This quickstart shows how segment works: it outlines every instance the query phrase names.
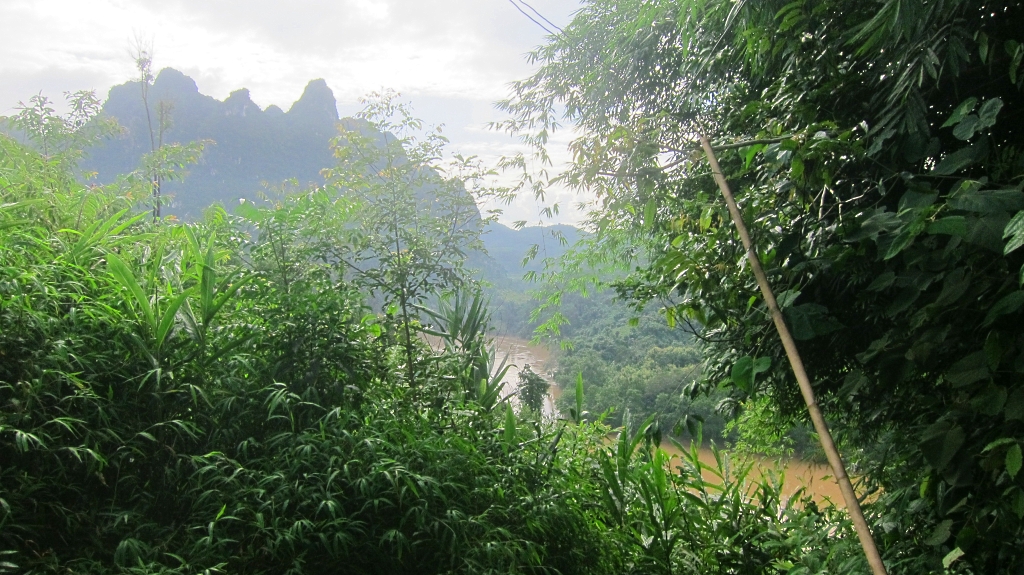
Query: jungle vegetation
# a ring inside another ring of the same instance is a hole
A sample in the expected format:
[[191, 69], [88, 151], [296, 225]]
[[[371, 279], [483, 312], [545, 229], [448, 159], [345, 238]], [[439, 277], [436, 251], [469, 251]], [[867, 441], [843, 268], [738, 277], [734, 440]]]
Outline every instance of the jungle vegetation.
[[[336, 138], [337, 162], [324, 185], [263, 203], [243, 203], [233, 215], [215, 206], [193, 223], [153, 217], [152, 166], [178, 170], [182, 164], [146, 158], [140, 168], [103, 187], [79, 179], [72, 168], [88, 143], [117, 127], [100, 121], [90, 103], [83, 117], [56, 114], [43, 103], [15, 118], [33, 146], [0, 135], [0, 571], [12, 573], [471, 573], [776, 572], [787, 567], [859, 563], [855, 548], [827, 545], [832, 534], [850, 530], [842, 514], [832, 507], [789, 505], [771, 481], [751, 487], [724, 454], [714, 467], [700, 463], [695, 449], [669, 467], [654, 420], [631, 424], [609, 445], [610, 426], [583, 415], [584, 388], [579, 380], [570, 417], [552, 422], [510, 404], [488, 334], [488, 313], [452, 239], [474, 242], [484, 219], [465, 217], [465, 197], [482, 194], [464, 161], [445, 162], [441, 142], [386, 95], [370, 100], [362, 128]], [[424, 184], [433, 187], [438, 202], [422, 210]], [[438, 337], [443, 345], [431, 348], [420, 333]], [[426, 307], [430, 287], [436, 290], [435, 308]]]
[[[827, 502], [783, 497], [776, 477], [760, 478], [716, 447], [712, 466], [700, 462], [700, 402], [713, 398], [724, 418], [738, 416], [748, 439], [775, 438], [804, 421], [802, 406], [733, 229], [693, 137], [705, 133], [715, 142], [844, 453], [854, 464], [869, 521], [890, 573], [1019, 573], [1024, 566], [1024, 476], [1020, 475], [1024, 424], [1024, 341], [1021, 337], [1024, 156], [1020, 129], [1024, 6], [975, 0], [783, 1], [587, 0], [571, 24], [534, 53], [539, 72], [514, 86], [508, 125], [544, 157], [546, 137], [566, 119], [579, 129], [573, 164], [553, 182], [531, 173], [519, 193], [561, 182], [592, 195], [588, 229], [578, 246], [536, 274], [547, 281], [541, 334], [570, 330], [557, 306], [609, 279], [608, 266], [628, 269], [613, 286], [638, 309], [660, 309], [668, 327], [685, 325], [699, 345], [670, 340], [628, 360], [646, 380], [645, 366], [687, 372], [680, 421], [696, 442], [671, 459], [657, 446], [671, 440], [668, 420], [593, 409], [628, 401], [598, 390], [601, 367], [565, 380], [564, 417], [552, 422], [513, 406], [488, 334], [489, 316], [461, 246], [477, 244], [486, 217], [467, 213], [468, 202], [488, 193], [476, 164], [445, 152], [444, 142], [386, 94], [372, 97], [364, 114], [334, 139], [334, 164], [322, 184], [228, 211], [215, 206], [194, 222], [152, 217], [152, 174], [170, 180], [201, 156], [205, 142], [165, 145], [108, 185], [92, 184], [75, 169], [90, 145], [115, 129], [89, 93], [74, 94], [71, 115], [59, 116], [38, 98], [15, 119], [29, 144], [0, 135], [0, 570], [15, 573], [864, 573], [868, 569], [845, 512]], [[539, 383], [525, 377], [523, 400], [535, 401]]]

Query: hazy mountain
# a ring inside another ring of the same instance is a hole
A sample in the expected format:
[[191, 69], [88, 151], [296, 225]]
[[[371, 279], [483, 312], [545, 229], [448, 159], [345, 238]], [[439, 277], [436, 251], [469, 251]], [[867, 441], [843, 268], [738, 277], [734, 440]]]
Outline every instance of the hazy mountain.
[[[293, 178], [303, 185], [324, 183], [319, 171], [334, 164], [329, 141], [336, 135], [339, 121], [360, 125], [352, 119], [339, 120], [334, 94], [322, 78], [309, 82], [300, 98], [286, 112], [274, 105], [262, 109], [251, 100], [247, 89], [235, 90], [223, 102], [200, 93], [193, 79], [174, 69], [166, 68], [159, 73], [149, 93], [152, 123], [156, 127], [158, 121], [154, 111], [160, 101], [170, 106], [170, 125], [164, 134], [164, 143], [182, 143], [203, 139], [213, 140], [215, 144], [207, 148], [199, 164], [189, 167], [186, 181], [166, 183], [164, 190], [174, 198], [165, 206], [164, 213], [186, 218], [198, 216], [209, 205], [220, 201], [229, 209], [241, 198], [255, 198], [265, 183], [274, 185]], [[151, 149], [150, 134], [139, 82], [132, 81], [112, 88], [103, 107], [104, 113], [115, 118], [126, 128], [125, 135], [92, 149], [82, 165], [83, 170], [97, 172], [99, 181], [105, 183], [138, 167], [141, 156]], [[482, 268], [488, 278], [517, 278], [522, 275], [521, 263], [527, 249], [534, 244], [541, 246], [538, 258], [560, 255], [566, 249], [538, 226], [516, 230], [497, 223], [490, 225], [483, 238], [490, 257], [471, 256], [471, 265]], [[570, 226], [556, 226], [572, 243], [579, 232]], [[536, 270], [539, 260], [529, 267]]]
[[[263, 182], [275, 184], [294, 177], [300, 184], [321, 183], [320, 170], [332, 164], [330, 141], [336, 134], [339, 118], [333, 93], [323, 79], [313, 80], [307, 85], [300, 99], [286, 112], [273, 105], [263, 110], [251, 100], [247, 89], [236, 90], [223, 101], [201, 94], [192, 79], [176, 70], [168, 68], [160, 71], [149, 93], [151, 111], [160, 101], [170, 105], [170, 127], [165, 131], [164, 141], [169, 143], [211, 139], [216, 144], [208, 147], [200, 163], [189, 168], [187, 184], [169, 183], [164, 189], [175, 198], [164, 212], [184, 217], [196, 215], [215, 201], [229, 206], [243, 196], [253, 198]], [[111, 89], [102, 111], [117, 119], [127, 130], [124, 136], [92, 149], [82, 168], [98, 172], [100, 182], [109, 182], [118, 175], [136, 168], [142, 155], [151, 149], [149, 128], [138, 82], [128, 82]], [[151, 113], [152, 121], [155, 127], [158, 119]]]

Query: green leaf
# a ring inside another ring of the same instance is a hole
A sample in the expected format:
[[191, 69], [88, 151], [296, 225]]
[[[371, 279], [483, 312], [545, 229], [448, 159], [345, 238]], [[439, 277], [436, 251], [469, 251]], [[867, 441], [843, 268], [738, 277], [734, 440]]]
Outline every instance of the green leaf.
[[653, 228], [656, 218], [657, 206], [653, 198], [652, 198], [647, 201], [644, 209], [643, 218], [643, 231], [648, 232]]
[[958, 193], [947, 202], [947, 206], [953, 209], [968, 211], [984, 214], [995, 214], [1008, 216], [1005, 212], [1014, 212], [1024, 209], [1024, 193], [1017, 189], [979, 190], [969, 188]]
[[1000, 98], [993, 98], [986, 101], [981, 107], [978, 114], [979, 120], [978, 130], [988, 128], [995, 125], [997, 116], [1004, 104]]
[[920, 447], [926, 459], [936, 470], [941, 471], [948, 466], [963, 445], [965, 438], [965, 432], [961, 426], [952, 426], [946, 421], [939, 421], [932, 425], [923, 433]]
[[178, 310], [189, 295], [189, 291], [187, 290], [180, 294], [173, 300], [170, 303], [164, 311], [163, 315], [154, 335], [156, 341], [155, 345], [156, 349], [160, 349], [172, 326]]
[[1020, 420], [1024, 420], [1024, 389], [1017, 389], [1014, 393], [1010, 394], [1004, 407], [1004, 416], [1007, 421]]
[[515, 443], [517, 431], [516, 427], [517, 423], [516, 416], [511, 405], [508, 405], [506, 409], [505, 421], [503, 434], [505, 443], [507, 448], [511, 449]]
[[991, 325], [1000, 316], [1013, 313], [1019, 310], [1024, 303], [1024, 291], [1015, 291], [1001, 298], [988, 312], [982, 325], [985, 326]]
[[1012, 446], [1007, 452], [1005, 460], [1005, 466], [1007, 471], [1011, 478], [1015, 478], [1022, 466], [1022, 453], [1021, 446], [1018, 444]]
[[925, 228], [924, 222], [920, 221], [915, 221], [905, 227], [893, 240], [890, 244], [883, 258], [885, 260], [889, 260], [896, 256], [912, 244], [916, 238]]
[[235, 213], [240, 216], [252, 222], [257, 222], [263, 219], [261, 212], [255, 205], [253, 202], [242, 199], [239, 205], [235, 207]]
[[109, 270], [116, 280], [129, 290], [135, 302], [142, 309], [142, 317], [146, 323], [146, 327], [155, 332], [156, 328], [153, 310], [148, 298], [137, 281], [134, 275], [130, 269], [122, 260], [112, 253], [106, 255]]
[[1001, 438], [992, 442], [991, 442], [983, 449], [982, 453], [985, 453], [1001, 446], [1011, 444], [1016, 444], [1017, 440], [1013, 438]]
[[960, 547], [956, 547], [945, 556], [942, 561], [943, 566], [945, 569], [949, 569], [951, 565], [959, 559], [964, 556], [965, 553], [962, 551]]
[[970, 97], [959, 104], [950, 117], [941, 127], [944, 128], [950, 127], [956, 125], [975, 109], [978, 100], [974, 97]]
[[926, 229], [926, 232], [931, 235], [949, 235], [963, 237], [967, 235], [969, 230], [966, 218], [962, 216], [948, 216], [939, 219], [929, 224]]
[[1012, 508], [1015, 513], [1019, 519], [1024, 519], [1024, 492], [1018, 492], [1014, 501], [1012, 504]]
[[906, 210], [930, 207], [936, 202], [939, 194], [932, 192], [925, 193], [914, 191], [907, 191], [900, 199], [898, 206], [898, 211], [903, 212]]
[[971, 114], [966, 117], [954, 127], [953, 134], [958, 140], [966, 141], [973, 137], [976, 132], [981, 129], [980, 123], [980, 119], [978, 116]]
[[790, 177], [794, 180], [798, 180], [803, 176], [805, 167], [803, 160], [798, 157], [794, 157], [791, 162], [791, 166]]
[[1008, 40], [1004, 45], [1007, 54], [1011, 56], [1011, 62], [1009, 68], [1009, 74], [1011, 83], [1017, 84], [1017, 71], [1024, 56], [1024, 44], [1021, 44], [1015, 40]]
[[771, 359], [768, 357], [759, 357], [754, 360], [753, 367], [753, 375], [755, 376], [758, 374], [766, 372], [770, 368], [771, 364]]
[[1004, 249], [1004, 255], [1008, 254], [1024, 245], [1024, 210], [1016, 214], [1004, 228], [1003, 237], [1005, 239], [1010, 238]]
[[969, 355], [956, 362], [945, 374], [945, 378], [949, 381], [956, 387], [962, 387], [986, 378], [989, 374], [989, 370], [987, 366], [987, 358], [983, 350]]
[[790, 329], [794, 338], [803, 341], [831, 333], [843, 327], [841, 323], [829, 315], [826, 307], [816, 304], [802, 304], [787, 308], [783, 310], [787, 325]]
[[896, 276], [894, 272], [890, 271], [886, 271], [875, 278], [866, 288], [869, 291], [882, 291], [890, 287], [894, 283]]
[[749, 394], [751, 392], [753, 381], [753, 359], [749, 356], [743, 356], [734, 362], [731, 372], [731, 380], [738, 388]]
[[952, 520], [945, 520], [938, 524], [932, 534], [925, 542], [927, 545], [938, 546], [942, 544], [947, 540], [948, 540], [951, 534]]
[[973, 147], [966, 147], [946, 155], [932, 171], [931, 174], [940, 176], [953, 174], [970, 165], [975, 161], [977, 153]]

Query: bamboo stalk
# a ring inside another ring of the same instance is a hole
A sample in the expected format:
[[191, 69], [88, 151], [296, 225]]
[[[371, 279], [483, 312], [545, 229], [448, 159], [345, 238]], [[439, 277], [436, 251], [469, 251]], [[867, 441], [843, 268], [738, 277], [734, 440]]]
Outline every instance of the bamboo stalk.
[[714, 177], [726, 201], [732, 218], [739, 233], [752, 269], [785, 349], [812, 421], [852, 519], [862, 547], [874, 575], [886, 575], [886, 570], [846, 471], [845, 465], [838, 451], [819, 407], [796, 344], [787, 326], [752, 242], [732, 193], [719, 165], [713, 149], [705, 135], [701, 134], [700, 140], [709, 162]]

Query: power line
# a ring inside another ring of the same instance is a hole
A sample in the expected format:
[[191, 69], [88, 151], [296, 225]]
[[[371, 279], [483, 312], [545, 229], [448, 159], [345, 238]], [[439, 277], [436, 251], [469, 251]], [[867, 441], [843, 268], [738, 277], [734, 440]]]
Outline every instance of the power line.
[[546, 32], [551, 35], [555, 35], [555, 33], [550, 30], [543, 24], [528, 13], [513, 0], [508, 0], [517, 10]]
[[561, 28], [553, 23], [545, 17], [528, 3], [524, 0], [517, 0], [524, 5], [545, 22], [559, 32], [563, 32], [562, 28]]

